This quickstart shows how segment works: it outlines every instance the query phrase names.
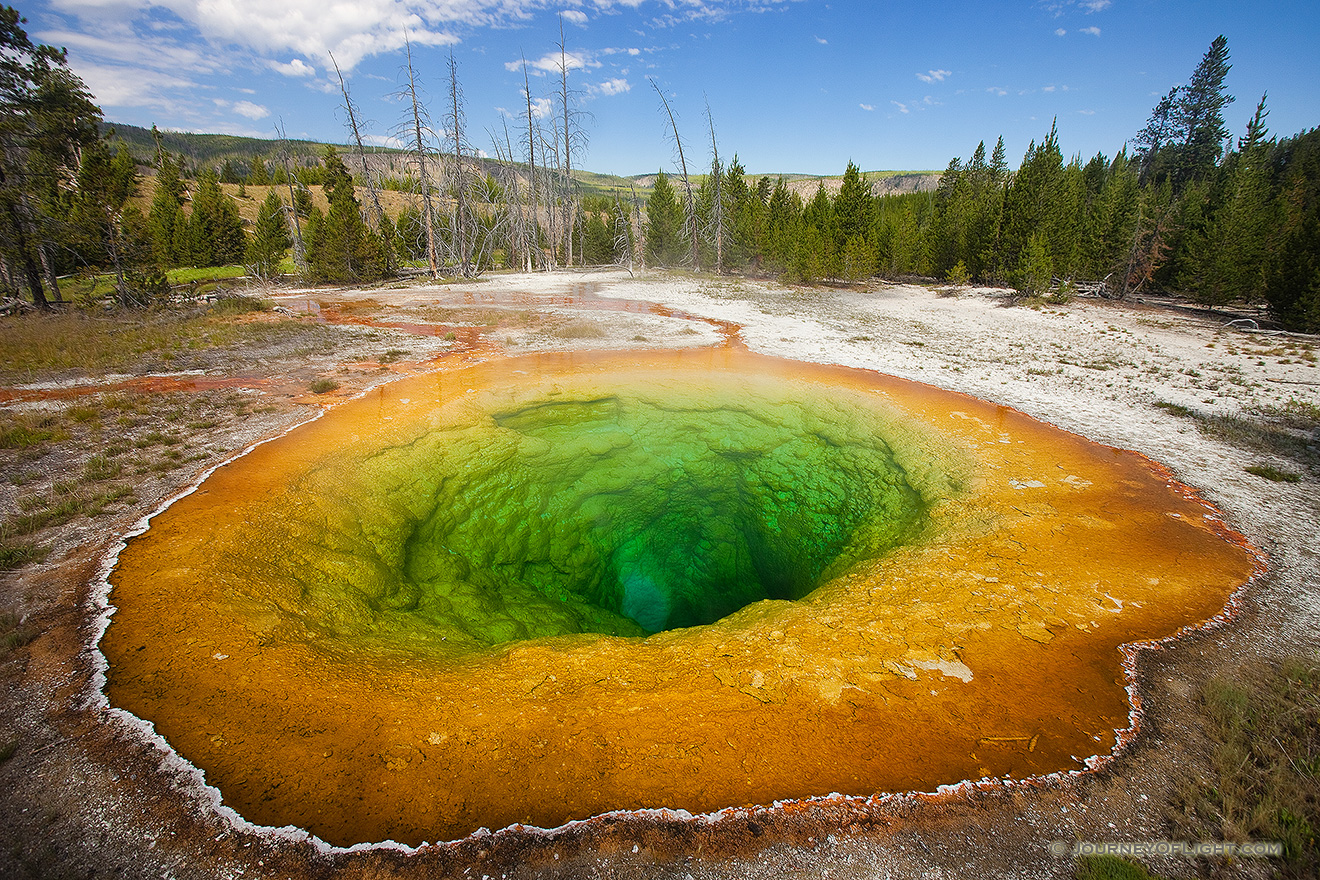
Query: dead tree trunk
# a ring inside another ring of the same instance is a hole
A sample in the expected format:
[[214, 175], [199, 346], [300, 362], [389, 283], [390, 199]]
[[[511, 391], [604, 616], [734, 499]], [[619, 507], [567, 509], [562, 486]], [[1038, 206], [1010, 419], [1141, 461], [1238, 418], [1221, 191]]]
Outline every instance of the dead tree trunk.
[[472, 276], [471, 255], [471, 225], [472, 213], [468, 202], [469, 196], [464, 163], [465, 149], [463, 94], [458, 79], [456, 61], [451, 49], [449, 56], [449, 112], [447, 120], [455, 163], [454, 184], [455, 211], [452, 232], [454, 239], [455, 256], [461, 277]]
[[647, 77], [661, 100], [663, 108], [670, 122], [680, 165], [685, 195], [685, 206], [691, 249], [691, 258], [693, 270], [700, 271], [698, 219], [696, 213], [692, 187], [688, 173], [684, 154], [674, 115], [666, 98], [654, 79]]
[[715, 255], [715, 273], [719, 275], [724, 273], [723, 243], [724, 239], [722, 194], [721, 187], [723, 173], [718, 154], [718, 149], [711, 111], [707, 101], [706, 110], [710, 133], [712, 154], [712, 218]]
[[286, 136], [282, 124], [275, 127], [280, 140], [279, 157], [286, 174], [286, 182], [290, 197], [290, 204], [289, 209], [292, 219], [295, 265], [300, 273], [306, 273], [308, 267], [297, 207], [297, 201], [295, 193], [296, 175], [290, 160]]
[[564, 187], [562, 208], [565, 239], [566, 266], [572, 267], [574, 263], [572, 230], [573, 226], [572, 169], [572, 142], [570, 128], [570, 95], [568, 87], [568, 72], [566, 48], [564, 38], [562, 14], [560, 20], [560, 41], [558, 45], [560, 52], [560, 93], [563, 146], [563, 161]]
[[377, 230], [382, 229], [384, 215], [374, 177], [369, 168], [357, 118], [356, 107], [352, 101], [344, 79], [333, 53], [329, 53], [338, 77], [351, 130], [354, 138], [362, 172], [362, 183], [368, 191], [372, 208], [372, 220]]
[[431, 277], [439, 278], [438, 251], [434, 227], [434, 209], [431, 197], [432, 186], [426, 163], [426, 145], [423, 134], [422, 111], [417, 95], [415, 71], [412, 62], [410, 42], [405, 38], [408, 80], [407, 91], [410, 102], [412, 121], [411, 130], [414, 158], [417, 164], [419, 183], [423, 205], [423, 225], [426, 241], [426, 249]]

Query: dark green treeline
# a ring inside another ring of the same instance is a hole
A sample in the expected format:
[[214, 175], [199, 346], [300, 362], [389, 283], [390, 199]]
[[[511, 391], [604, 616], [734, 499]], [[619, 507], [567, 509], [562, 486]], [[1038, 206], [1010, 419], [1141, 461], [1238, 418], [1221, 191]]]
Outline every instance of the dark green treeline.
[[[1064, 159], [1056, 126], [1029, 147], [1016, 170], [1008, 168], [1001, 137], [989, 155], [982, 141], [967, 160], [951, 159], [934, 192], [875, 197], [856, 165], [849, 163], [836, 196], [819, 187], [809, 201], [764, 177], [751, 186], [737, 158], [726, 168], [712, 167], [694, 200], [701, 232], [700, 267], [723, 271], [761, 271], [804, 282], [912, 275], [1009, 286], [1031, 295], [1079, 283], [1102, 284], [1110, 295], [1123, 296], [1144, 288], [1175, 292], [1212, 308], [1235, 301], [1266, 302], [1277, 319], [1291, 329], [1320, 332], [1320, 130], [1312, 129], [1278, 141], [1267, 132], [1265, 96], [1244, 133], [1228, 148], [1222, 109], [1234, 99], [1223, 90], [1229, 66], [1226, 40], [1215, 39], [1187, 85], [1173, 88], [1158, 104], [1146, 126], [1133, 138], [1135, 153]], [[684, 219], [673, 189], [661, 173], [648, 206], [645, 250], [650, 261], [664, 266], [692, 262]]]

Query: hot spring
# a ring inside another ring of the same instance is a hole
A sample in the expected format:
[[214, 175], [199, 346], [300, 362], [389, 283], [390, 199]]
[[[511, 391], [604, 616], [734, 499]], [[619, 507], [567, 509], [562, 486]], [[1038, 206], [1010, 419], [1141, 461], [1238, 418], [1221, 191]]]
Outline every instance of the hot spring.
[[680, 352], [540, 355], [455, 368], [389, 384], [231, 462], [160, 514], [121, 553], [111, 577], [114, 615], [102, 641], [110, 702], [146, 720], [250, 822], [304, 827], [332, 844], [450, 839], [519, 822], [547, 827], [613, 810], [664, 807], [696, 811], [828, 794], [923, 789], [972, 777], [1049, 773], [1111, 748], [1129, 710], [1118, 644], [1166, 635], [1217, 614], [1254, 565], [1208, 509], [1144, 458], [1088, 442], [994, 404], [862, 371], [802, 364], [727, 349]]

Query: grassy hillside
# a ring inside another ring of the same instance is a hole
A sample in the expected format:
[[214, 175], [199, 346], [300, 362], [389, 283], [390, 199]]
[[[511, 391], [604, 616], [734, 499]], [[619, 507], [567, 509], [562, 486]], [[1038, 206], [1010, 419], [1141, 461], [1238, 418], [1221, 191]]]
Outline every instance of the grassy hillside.
[[[269, 162], [284, 146], [300, 165], [318, 164], [327, 144], [305, 140], [280, 141], [230, 135], [160, 131], [162, 145], [168, 152], [186, 157], [190, 167], [219, 166], [231, 162], [240, 176], [246, 176], [253, 159], [259, 157]], [[656, 175], [646, 174], [627, 177], [575, 169], [573, 175], [583, 195], [646, 199], [649, 195]], [[940, 171], [865, 171], [875, 194], [925, 191], [935, 188]], [[141, 164], [154, 165], [157, 147], [149, 129], [121, 123], [107, 123], [105, 127], [114, 131], [115, 139], [125, 143]], [[782, 175], [792, 190], [809, 199], [821, 184], [832, 194], [837, 194], [843, 175], [821, 176], [791, 173], [748, 174], [751, 181], [766, 176], [773, 180]], [[403, 175], [407, 168], [407, 154], [402, 150], [373, 146], [368, 154], [368, 162], [373, 171], [385, 177]], [[357, 170], [358, 160], [349, 156], [352, 148], [342, 144], [335, 144], [351, 170]], [[489, 171], [501, 164], [497, 160], [487, 159], [481, 161]], [[519, 170], [525, 170], [525, 163], [515, 163]]]

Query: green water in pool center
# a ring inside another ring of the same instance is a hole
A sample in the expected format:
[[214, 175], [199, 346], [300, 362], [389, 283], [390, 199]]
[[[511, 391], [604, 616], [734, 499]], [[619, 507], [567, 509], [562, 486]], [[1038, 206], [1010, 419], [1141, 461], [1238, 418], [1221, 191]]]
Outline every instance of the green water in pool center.
[[415, 462], [436, 485], [429, 511], [417, 519], [403, 546], [403, 585], [390, 604], [396, 609], [460, 631], [484, 644], [582, 632], [632, 636], [714, 622], [763, 599], [796, 600], [859, 559], [876, 557], [916, 533], [927, 506], [871, 420], [799, 400], [703, 403], [605, 396], [586, 400], [539, 401], [490, 414], [494, 427], [482, 443], [431, 443], [432, 458]]

